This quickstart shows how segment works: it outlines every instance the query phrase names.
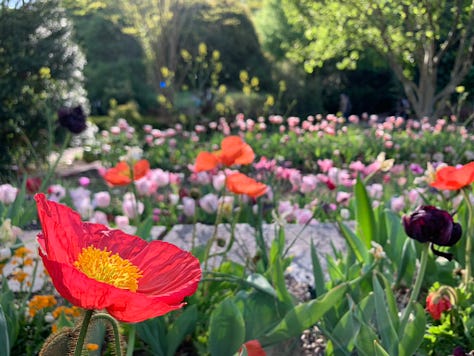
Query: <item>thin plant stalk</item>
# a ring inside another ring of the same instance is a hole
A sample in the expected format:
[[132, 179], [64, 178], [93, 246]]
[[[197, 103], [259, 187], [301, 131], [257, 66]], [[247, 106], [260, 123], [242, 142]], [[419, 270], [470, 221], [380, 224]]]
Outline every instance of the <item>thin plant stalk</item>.
[[90, 309], [86, 310], [78, 338], [76, 346], [74, 353], [74, 356], [81, 356], [84, 345], [85, 340], [87, 333], [88, 328], [94, 311]]
[[473, 209], [467, 188], [461, 190], [464, 200], [468, 210], [468, 218], [466, 234], [465, 260], [466, 271], [464, 277], [464, 282], [466, 286], [471, 283], [472, 273], [471, 255], [472, 251], [472, 240], [473, 236], [472, 227], [473, 226], [472, 221], [474, 217], [473, 214]]
[[120, 340], [120, 335], [117, 321], [111, 316], [109, 314], [103, 313], [97, 313], [92, 316], [93, 321], [94, 320], [98, 319], [102, 319], [108, 322], [112, 327], [114, 335], [115, 353], [117, 355], [122, 355], [121, 345]]
[[425, 275], [428, 259], [429, 253], [429, 244], [427, 243], [422, 244], [422, 248], [420, 266], [415, 282], [415, 283], [406, 308], [402, 316], [401, 322], [401, 326], [402, 326], [400, 330], [404, 330], [405, 326], [408, 321], [409, 316], [412, 310], [414, 304], [418, 298], [421, 288], [422, 283]]

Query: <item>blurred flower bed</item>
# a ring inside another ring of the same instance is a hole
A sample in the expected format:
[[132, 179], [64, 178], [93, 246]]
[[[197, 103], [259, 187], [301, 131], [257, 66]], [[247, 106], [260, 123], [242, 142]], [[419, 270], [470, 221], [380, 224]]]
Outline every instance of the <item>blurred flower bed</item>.
[[[474, 348], [472, 313], [472, 226], [474, 135], [453, 118], [415, 121], [400, 117], [354, 116], [316, 115], [305, 118], [274, 116], [252, 119], [240, 114], [186, 130], [180, 125], [160, 129], [147, 125], [137, 129], [121, 118], [108, 130], [100, 131], [90, 122], [82, 126], [83, 115], [76, 109], [61, 114], [62, 124], [73, 128], [72, 146], [82, 148], [80, 160], [101, 162], [98, 170], [70, 178], [54, 175], [63, 152], [59, 152], [47, 171], [25, 177], [21, 183], [4, 182], [0, 186], [0, 258], [3, 282], [0, 315], [0, 343], [12, 354], [36, 354], [40, 349], [57, 352], [55, 335], [63, 335], [67, 349], [98, 355], [127, 348], [127, 355], [135, 351], [159, 355], [172, 355], [187, 348], [191, 354], [231, 355], [236, 353], [255, 355], [293, 340], [293, 351], [298, 348], [298, 336], [316, 324], [326, 340], [326, 354], [382, 354], [394, 355], [467, 353]], [[223, 242], [215, 232], [204, 246], [192, 245], [192, 254], [199, 260], [203, 275], [198, 287], [201, 269], [182, 291], [177, 285], [188, 283], [176, 265], [167, 271], [165, 264], [157, 264], [155, 273], [143, 266], [129, 249], [143, 241], [143, 249], [158, 256], [149, 231], [158, 224], [169, 230], [177, 224], [218, 224], [228, 223], [231, 227], [230, 239]], [[285, 284], [285, 270], [293, 258], [286, 253], [291, 241], [284, 235], [285, 224], [301, 224], [303, 240], [305, 227], [323, 221], [336, 223], [348, 246], [348, 253], [334, 250], [334, 256], [327, 256], [327, 271], [323, 271], [311, 240], [315, 286], [308, 286], [312, 298], [298, 301]], [[235, 239], [233, 232], [237, 223], [246, 223], [255, 228], [256, 251], [252, 251], [244, 265], [225, 259]], [[122, 274], [109, 279], [88, 264], [92, 255], [134, 276], [148, 281], [151, 271], [161, 281], [168, 281], [165, 287], [150, 284], [146, 289], [136, 280], [115, 284]], [[21, 229], [42, 228], [40, 257], [21, 244]], [[62, 277], [70, 269], [92, 284], [96, 297], [84, 298], [88, 291]], [[222, 244], [226, 248], [219, 267], [208, 266], [213, 244]], [[261, 229], [264, 223], [276, 223], [275, 237], [269, 249], [263, 242]], [[117, 289], [128, 289], [130, 302], [122, 306], [113, 296]], [[146, 314], [150, 297], [171, 306]], [[96, 230], [124, 241], [99, 244]], [[91, 310], [105, 310], [117, 320], [113, 321]], [[118, 230], [129, 231], [131, 226], [137, 227], [134, 237]], [[178, 297], [156, 297], [159, 293], [177, 293]], [[347, 227], [347, 221], [356, 221], [355, 231]], [[112, 264], [104, 252], [116, 253]], [[90, 281], [108, 285], [101, 289]], [[175, 289], [157, 293], [170, 285]], [[113, 329], [118, 319], [122, 328]], [[185, 296], [188, 305], [180, 304]]]

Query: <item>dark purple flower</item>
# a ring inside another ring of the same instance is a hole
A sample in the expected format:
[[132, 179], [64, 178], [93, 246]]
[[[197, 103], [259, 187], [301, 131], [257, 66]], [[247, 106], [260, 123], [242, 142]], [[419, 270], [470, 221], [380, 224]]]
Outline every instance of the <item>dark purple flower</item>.
[[464, 351], [462, 347], [458, 346], [453, 350], [453, 356], [465, 356], [467, 355]]
[[[438, 209], [433, 206], [420, 206], [409, 216], [403, 216], [402, 220], [405, 231], [408, 236], [422, 243], [429, 242], [441, 246], [452, 246], [458, 242], [462, 234], [462, 228], [460, 224], [454, 222], [451, 214], [446, 211]], [[453, 255], [434, 250], [432, 245], [432, 249], [435, 254], [451, 259]]]
[[58, 117], [60, 125], [66, 128], [70, 131], [75, 134], [79, 134], [85, 130], [87, 126], [86, 121], [86, 116], [81, 106], [76, 107], [72, 108], [63, 107], [58, 110]]

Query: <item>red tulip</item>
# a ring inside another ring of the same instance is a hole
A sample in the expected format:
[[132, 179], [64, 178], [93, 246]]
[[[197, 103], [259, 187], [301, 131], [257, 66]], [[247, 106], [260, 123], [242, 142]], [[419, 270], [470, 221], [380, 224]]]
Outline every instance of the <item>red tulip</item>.
[[436, 179], [430, 184], [431, 186], [441, 190], [458, 190], [474, 182], [474, 161], [458, 168], [451, 166], [446, 166], [440, 169], [436, 173]]
[[37, 194], [35, 198], [43, 233], [38, 234], [39, 253], [55, 287], [62, 296], [74, 305], [87, 309], [101, 310], [106, 309], [112, 316], [121, 321], [134, 323], [162, 315], [184, 306], [183, 299], [195, 292], [201, 277], [201, 270], [199, 262], [195, 257], [173, 245], [162, 241], [147, 242], [136, 236], [130, 235], [118, 230], [112, 230], [100, 224], [82, 222], [79, 214], [66, 206], [47, 200], [44, 194]]
[[120, 162], [114, 167], [107, 170], [104, 175], [106, 182], [113, 186], [124, 186], [129, 184], [136, 180], [140, 179], [146, 175], [150, 169], [150, 163], [146, 160], [140, 160], [134, 164], [133, 169], [133, 174], [129, 165], [125, 161]]
[[254, 198], [261, 196], [266, 193], [267, 189], [266, 185], [260, 182], [258, 182], [242, 173], [233, 173], [226, 177], [226, 185], [228, 190], [236, 194], [244, 194]]

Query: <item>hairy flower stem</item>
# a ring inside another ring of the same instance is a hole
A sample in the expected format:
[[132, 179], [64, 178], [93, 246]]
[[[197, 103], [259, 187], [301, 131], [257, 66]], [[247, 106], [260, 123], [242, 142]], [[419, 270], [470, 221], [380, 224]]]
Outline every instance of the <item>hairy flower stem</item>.
[[114, 335], [115, 350], [115, 354], [118, 355], [122, 355], [120, 336], [119, 332], [118, 323], [113, 317], [108, 314], [104, 313], [99, 313], [92, 316], [92, 319], [102, 319], [109, 322], [112, 327]]
[[92, 317], [93, 311], [88, 309], [89, 310], [86, 310], [78, 338], [74, 354], [74, 356], [81, 356], [84, 344], [85, 339], [87, 334], [88, 327]]
[[422, 251], [421, 256], [420, 267], [416, 278], [415, 283], [406, 308], [402, 316], [401, 322], [401, 326], [400, 330], [404, 330], [405, 326], [408, 321], [409, 316], [416, 301], [419, 295], [426, 270], [428, 260], [429, 252], [429, 244], [425, 242], [422, 246]]
[[466, 232], [466, 236], [465, 259], [465, 267], [466, 269], [464, 277], [464, 282], [467, 287], [471, 283], [472, 269], [471, 261], [472, 245], [473, 232], [472, 229], [473, 224], [472, 223], [472, 219], [474, 218], [473, 213], [473, 208], [470, 199], [469, 194], [467, 189], [462, 189], [461, 191], [468, 210], [468, 216]]

